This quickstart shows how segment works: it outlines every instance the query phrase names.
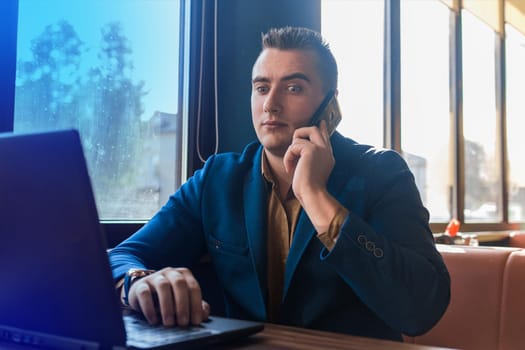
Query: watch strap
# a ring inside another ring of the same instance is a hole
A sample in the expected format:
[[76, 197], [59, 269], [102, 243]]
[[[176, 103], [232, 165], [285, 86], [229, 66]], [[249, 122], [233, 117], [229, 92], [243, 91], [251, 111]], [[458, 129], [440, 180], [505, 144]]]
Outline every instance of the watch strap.
[[139, 279], [149, 275], [155, 272], [155, 270], [139, 269], [131, 268], [133, 269], [128, 270], [124, 277], [123, 284], [124, 292], [123, 299], [123, 303], [127, 306], [129, 306], [129, 292], [132, 284]]

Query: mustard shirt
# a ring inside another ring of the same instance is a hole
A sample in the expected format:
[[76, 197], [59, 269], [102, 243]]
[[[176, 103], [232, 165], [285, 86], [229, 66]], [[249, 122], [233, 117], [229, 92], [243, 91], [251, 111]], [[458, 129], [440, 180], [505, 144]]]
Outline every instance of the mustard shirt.
[[[268, 198], [267, 237], [267, 268], [268, 298], [267, 311], [269, 321], [277, 321], [279, 317], [279, 312], [284, 284], [284, 278], [286, 261], [293, 237], [293, 234], [302, 208], [298, 200], [290, 187], [285, 198], [280, 198], [278, 184], [275, 180], [266, 156], [263, 151], [262, 160], [262, 174], [268, 185]], [[317, 236], [326, 248], [330, 251], [334, 246], [341, 227], [349, 212], [341, 205], [330, 224], [326, 232], [318, 233]]]

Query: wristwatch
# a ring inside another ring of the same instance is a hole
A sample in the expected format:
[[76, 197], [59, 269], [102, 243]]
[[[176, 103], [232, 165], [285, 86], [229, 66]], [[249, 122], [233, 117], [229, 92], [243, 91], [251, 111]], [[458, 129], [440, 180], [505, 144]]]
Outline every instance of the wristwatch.
[[126, 273], [124, 277], [124, 284], [123, 282], [124, 293], [123, 300], [124, 304], [129, 306], [128, 294], [132, 284], [139, 279], [149, 275], [157, 271], [153, 270], [132, 268], [131, 268]]

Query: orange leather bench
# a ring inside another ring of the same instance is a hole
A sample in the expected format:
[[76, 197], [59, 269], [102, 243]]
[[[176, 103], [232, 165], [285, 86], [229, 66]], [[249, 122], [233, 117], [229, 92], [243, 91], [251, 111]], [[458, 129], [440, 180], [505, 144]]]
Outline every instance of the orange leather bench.
[[487, 247], [453, 246], [437, 245], [448, 268], [451, 278], [451, 300], [447, 310], [442, 318], [435, 327], [425, 334], [417, 337], [405, 337], [405, 342], [470, 350], [504, 350], [525, 349], [525, 250], [517, 248]]

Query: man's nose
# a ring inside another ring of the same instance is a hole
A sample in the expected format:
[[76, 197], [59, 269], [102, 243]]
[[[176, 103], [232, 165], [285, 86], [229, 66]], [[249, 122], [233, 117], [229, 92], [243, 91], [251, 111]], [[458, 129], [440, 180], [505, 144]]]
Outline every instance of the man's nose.
[[273, 114], [279, 113], [282, 109], [281, 103], [278, 95], [279, 94], [274, 91], [270, 91], [266, 96], [263, 106], [263, 108], [264, 112], [268, 113]]

